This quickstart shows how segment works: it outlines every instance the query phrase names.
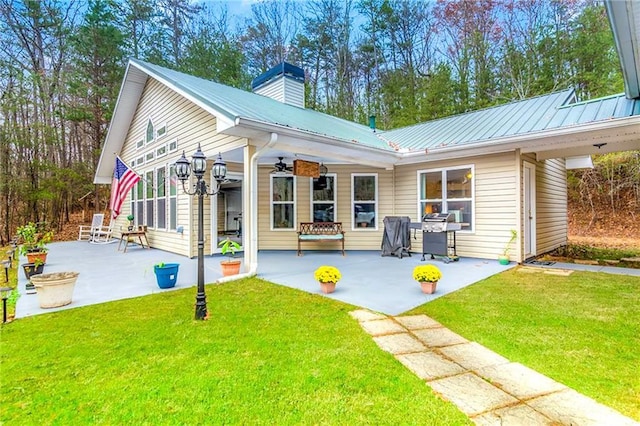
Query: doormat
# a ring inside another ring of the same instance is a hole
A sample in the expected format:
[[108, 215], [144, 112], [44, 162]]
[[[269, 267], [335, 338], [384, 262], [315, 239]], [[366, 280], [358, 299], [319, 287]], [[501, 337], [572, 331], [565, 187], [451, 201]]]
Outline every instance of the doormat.
[[553, 261], [541, 261], [533, 259], [534, 260], [530, 260], [524, 262], [527, 264], [544, 266], [548, 266], [553, 265], [557, 262]]

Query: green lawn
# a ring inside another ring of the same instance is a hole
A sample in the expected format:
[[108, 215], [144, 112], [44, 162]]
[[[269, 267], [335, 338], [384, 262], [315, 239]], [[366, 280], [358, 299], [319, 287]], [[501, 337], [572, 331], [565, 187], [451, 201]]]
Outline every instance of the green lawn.
[[354, 307], [322, 297], [267, 283], [257, 278], [207, 287], [208, 305], [211, 318], [207, 321], [193, 321], [195, 289], [187, 289], [20, 319], [2, 327], [0, 351], [1, 373], [0, 424], [126, 424], [147, 425], [170, 424], [437, 424], [447, 425], [470, 424], [469, 420], [453, 406], [435, 397], [429, 387], [387, 353], [380, 350], [373, 341], [348, 314]]
[[575, 272], [569, 277], [512, 270], [487, 279], [413, 310], [412, 314], [425, 313], [467, 338], [478, 342], [512, 360], [528, 366], [635, 419], [640, 420], [640, 278], [600, 273]]

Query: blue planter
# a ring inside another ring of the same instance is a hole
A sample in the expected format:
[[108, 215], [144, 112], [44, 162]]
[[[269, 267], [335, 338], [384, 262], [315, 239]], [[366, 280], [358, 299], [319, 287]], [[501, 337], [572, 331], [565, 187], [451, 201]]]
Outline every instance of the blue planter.
[[154, 271], [156, 275], [157, 281], [159, 288], [171, 288], [175, 286], [177, 279], [179, 264], [175, 263], [168, 263], [161, 267], [154, 265]]

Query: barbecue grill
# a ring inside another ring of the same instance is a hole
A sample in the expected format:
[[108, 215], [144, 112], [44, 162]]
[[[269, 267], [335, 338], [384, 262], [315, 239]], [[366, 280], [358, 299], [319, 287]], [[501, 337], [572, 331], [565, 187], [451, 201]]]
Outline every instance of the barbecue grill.
[[422, 261], [425, 261], [425, 254], [430, 254], [433, 260], [437, 256], [443, 256], [443, 261], [446, 263], [459, 260], [456, 251], [456, 239], [455, 232], [461, 229], [461, 223], [454, 223], [454, 215], [451, 213], [432, 213], [424, 216], [422, 222], [416, 223], [412, 222], [409, 228], [422, 230]]

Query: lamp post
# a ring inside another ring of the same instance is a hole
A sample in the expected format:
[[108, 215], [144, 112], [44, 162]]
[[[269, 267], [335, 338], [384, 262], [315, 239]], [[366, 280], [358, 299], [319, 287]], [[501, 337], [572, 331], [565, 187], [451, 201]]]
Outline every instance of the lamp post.
[[[219, 192], [221, 182], [225, 179], [227, 171], [226, 163], [222, 159], [220, 153], [213, 166], [213, 176], [216, 182], [216, 188], [212, 192], [208, 192], [208, 188], [206, 183], [203, 178], [206, 170], [206, 158], [198, 143], [198, 149], [192, 156], [192, 162], [186, 159], [184, 151], [180, 159], [175, 162], [177, 179], [181, 181], [184, 192], [190, 195], [198, 195], [198, 251], [197, 290], [195, 310], [195, 319], [200, 320], [205, 319], [207, 315], [206, 296], [204, 286], [204, 242], [203, 219], [203, 196], [208, 195], [213, 196]], [[185, 183], [189, 178], [192, 170], [197, 180], [191, 192], [186, 189]]]
[[3, 318], [2, 323], [6, 323], [7, 321], [7, 300], [9, 296], [13, 289], [10, 287], [2, 287], [1, 289], [0, 287], [0, 292], [2, 300], [3, 310]]

